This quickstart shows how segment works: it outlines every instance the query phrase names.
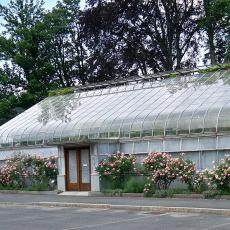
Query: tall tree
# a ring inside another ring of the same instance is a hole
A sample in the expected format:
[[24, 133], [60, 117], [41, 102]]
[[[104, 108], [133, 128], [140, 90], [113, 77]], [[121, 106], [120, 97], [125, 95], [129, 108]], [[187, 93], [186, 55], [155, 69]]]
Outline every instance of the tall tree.
[[45, 35], [41, 29], [40, 21], [41, 21], [44, 15], [43, 0], [18, 0], [12, 1], [6, 6], [0, 5], [0, 14], [4, 20], [4, 27], [5, 29], [2, 33], [0, 39], [0, 52], [2, 60], [9, 61], [15, 66], [17, 66], [18, 74], [16, 73], [21, 79], [22, 84], [21, 87], [29, 93], [34, 95], [34, 102], [41, 100], [46, 94], [48, 89], [53, 87], [53, 83], [51, 81], [52, 71], [52, 67], [49, 62], [48, 54], [46, 52], [46, 47], [47, 43], [44, 43], [44, 37]]
[[105, 70], [105, 66], [111, 64], [113, 68], [107, 68], [114, 71], [108, 74], [111, 78], [121, 75], [126, 76], [134, 73], [145, 74], [159, 71], [176, 69], [186, 66], [191, 66], [195, 64], [196, 56], [198, 51], [197, 36], [198, 30], [197, 21], [200, 14], [199, 7], [200, 2], [189, 0], [180, 1], [176, 0], [161, 0], [157, 1], [153, 0], [147, 1], [136, 0], [114, 1], [110, 2], [106, 1], [92, 0], [87, 1], [89, 8], [84, 13], [83, 17], [85, 25], [85, 30], [89, 40], [89, 48], [95, 64], [94, 70], [97, 77], [102, 70]]
[[[225, 58], [226, 61], [229, 62], [230, 62], [230, 29], [228, 30], [227, 43], [227, 52]], [[227, 19], [230, 25], [230, 1], [227, 1], [226, 7], [226, 11]]]
[[86, 80], [86, 66], [85, 62], [86, 52], [83, 35], [81, 31], [81, 26], [79, 22], [80, 13], [79, 4], [79, 0], [63, 0], [62, 2], [58, 2], [51, 12], [45, 15], [43, 23], [46, 29], [49, 39], [50, 43], [50, 47], [49, 51], [51, 55], [51, 63], [54, 68], [54, 78], [59, 82], [62, 87], [72, 86], [78, 83], [85, 84]]
[[229, 12], [229, 0], [203, 0], [203, 16], [201, 20], [201, 26], [206, 33], [204, 36], [207, 44], [206, 46], [208, 51], [205, 56], [205, 61], [210, 60], [211, 64], [214, 64], [223, 62], [227, 47], [227, 36], [230, 32], [230, 24], [228, 12]]

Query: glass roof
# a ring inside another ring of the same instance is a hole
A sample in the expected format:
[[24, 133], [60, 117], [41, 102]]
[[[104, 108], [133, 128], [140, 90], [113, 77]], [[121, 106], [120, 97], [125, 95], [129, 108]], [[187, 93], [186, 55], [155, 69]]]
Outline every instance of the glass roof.
[[221, 133], [230, 133], [230, 70], [219, 70], [219, 71], [202, 74], [194, 74], [190, 75], [173, 77], [162, 80], [143, 81], [139, 83], [130, 83], [126, 85], [94, 90], [83, 92], [77, 92], [68, 95], [49, 97], [37, 104], [0, 127], [0, 147], [23, 145], [29, 145], [74, 142], [86, 141], [92, 139], [109, 139], [153, 137], [188, 135], [201, 135]]

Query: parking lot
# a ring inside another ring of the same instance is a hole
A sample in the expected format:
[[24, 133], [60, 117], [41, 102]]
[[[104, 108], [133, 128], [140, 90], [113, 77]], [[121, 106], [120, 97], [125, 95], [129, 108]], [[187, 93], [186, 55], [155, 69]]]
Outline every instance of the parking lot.
[[21, 205], [23, 206], [9, 205], [0, 205], [0, 229], [3, 230], [67, 230], [84, 229], [89, 229], [112, 230], [117, 229], [134, 230], [141, 229], [162, 230], [166, 229], [175, 230], [206, 230], [213, 229], [230, 230], [230, 217], [224, 216], [176, 213], [160, 213], [138, 212], [131, 212], [120, 210], [85, 208], [73, 208], [51, 207], [43, 207], [29, 206]]

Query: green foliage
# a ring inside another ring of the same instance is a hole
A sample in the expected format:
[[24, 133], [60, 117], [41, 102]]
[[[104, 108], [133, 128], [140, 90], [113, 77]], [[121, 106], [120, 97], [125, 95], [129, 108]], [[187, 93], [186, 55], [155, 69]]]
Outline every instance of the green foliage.
[[230, 19], [229, 14], [229, 0], [203, 0], [202, 9], [202, 13], [201, 17], [198, 21], [199, 26], [204, 30], [206, 34], [205, 34], [204, 38], [208, 52], [205, 55], [205, 61], [210, 60], [211, 64], [222, 63], [224, 59], [226, 53], [227, 39], [226, 39], [229, 34], [230, 30], [229, 19]]
[[[7, 6], [0, 5], [0, 13], [3, 18], [3, 30], [0, 36], [0, 59], [6, 63], [0, 70], [0, 125], [46, 97], [49, 91], [51, 96], [72, 93], [71, 89], [54, 92], [53, 89], [71, 87], [78, 83], [83, 84], [116, 79], [121, 77], [125, 78], [140, 73], [144, 75], [155, 72], [177, 69], [194, 66], [199, 49], [199, 40], [204, 38], [206, 47], [209, 51], [205, 60], [210, 59], [215, 62], [223, 62], [224, 55], [227, 54], [226, 60], [230, 60], [230, 42], [226, 38], [229, 34], [230, 0], [204, 0], [203, 5], [198, 1], [185, 0], [180, 2], [176, 0], [159, 0], [157, 5], [154, 1], [107, 1], [91, 0], [87, 1], [88, 7], [81, 11], [79, 5], [80, 0], [67, 0], [59, 1], [51, 11], [44, 11], [42, 0], [18, 0], [9, 2]], [[140, 137], [142, 133], [137, 130], [130, 133], [130, 137]], [[166, 74], [166, 77], [175, 77], [177, 73]], [[13, 94], [17, 101], [13, 103], [10, 98]], [[162, 130], [156, 130], [156, 134], [162, 135]], [[214, 67], [206, 71], [216, 71]], [[226, 52], [227, 42], [229, 46], [228, 52]], [[206, 33], [200, 33], [203, 29]], [[208, 41], [212, 41], [210, 45]]]
[[96, 170], [99, 174], [101, 180], [103, 180], [107, 183], [109, 182], [111, 188], [118, 188], [123, 189], [126, 182], [127, 181], [134, 170], [135, 162], [135, 156], [130, 155], [126, 155], [122, 153], [123, 154], [116, 154], [112, 155], [100, 162], [96, 169]]
[[208, 190], [203, 192], [203, 196], [205, 199], [209, 199], [218, 198], [220, 195], [221, 197], [221, 191], [217, 190]]
[[17, 114], [15, 110], [13, 110], [13, 103], [11, 103], [10, 97], [8, 100], [5, 98], [0, 100], [0, 125], [4, 123], [9, 119], [14, 117]]
[[106, 189], [102, 192], [105, 194], [108, 194], [112, 196], [122, 196], [122, 191], [123, 193], [122, 189]]
[[230, 156], [229, 156], [224, 159], [220, 160], [220, 162], [217, 162], [213, 170], [206, 171], [206, 176], [212, 186], [217, 188], [218, 190], [230, 192]]
[[70, 88], [66, 88], [57, 90], [50, 90], [49, 93], [50, 98], [52, 96], [56, 96], [69, 94], [74, 93], [74, 88], [72, 87], [68, 87]]
[[128, 193], [142, 193], [144, 189], [146, 181], [144, 178], [137, 178], [137, 177], [135, 178], [131, 177], [125, 184], [123, 191], [123, 192]]
[[28, 191], [49, 191], [50, 190], [48, 184], [46, 183], [42, 183], [40, 184], [33, 184], [29, 187], [25, 188], [23, 188], [23, 190]]
[[187, 189], [181, 188], [171, 188], [173, 189], [169, 189], [171, 190], [173, 194], [191, 194], [191, 191]]
[[156, 190], [155, 193], [154, 197], [158, 198], [162, 198], [173, 197], [173, 191], [169, 189], [165, 189], [167, 190]]
[[148, 183], [146, 183], [143, 190], [145, 198], [146, 197], [152, 197], [153, 195], [154, 193], [155, 195], [156, 188], [155, 184], [150, 182]]
[[191, 184], [192, 179], [194, 174], [195, 174], [195, 166], [192, 161], [188, 160], [185, 159], [181, 156], [177, 158], [172, 158], [170, 154], [166, 153], [156, 152], [151, 152], [143, 161], [143, 165], [146, 169], [149, 176], [148, 178], [149, 182], [147, 183], [155, 183], [157, 189], [168, 189], [171, 183], [177, 178], [178, 178], [183, 182], [189, 184]]
[[13, 186], [0, 184], [0, 190], [19, 190], [21, 189], [17, 186]]
[[56, 181], [58, 172], [56, 162], [56, 158], [54, 157], [44, 158], [36, 156], [22, 155], [17, 155], [7, 160], [1, 165], [0, 170], [0, 182], [3, 186], [15, 188], [19, 188], [30, 187], [31, 185], [42, 184], [46, 183], [48, 185], [51, 180]]
[[[225, 60], [228, 62], [230, 62], [230, 35], [226, 38], [228, 39], [228, 43], [226, 55]], [[230, 7], [229, 6], [229, 8], [230, 8]], [[229, 10], [230, 12], [230, 9]]]
[[215, 72], [219, 70], [226, 69], [224, 70], [229, 69], [230, 69], [230, 63], [224, 63], [226, 64], [214, 65], [205, 69], [200, 70], [197, 72], [202, 73], [206, 73]]
[[207, 190], [208, 188], [207, 182], [206, 182], [204, 173], [202, 172], [196, 172], [192, 178], [191, 182], [189, 184], [188, 182], [188, 187], [189, 191], [193, 192], [202, 193], [202, 192]]

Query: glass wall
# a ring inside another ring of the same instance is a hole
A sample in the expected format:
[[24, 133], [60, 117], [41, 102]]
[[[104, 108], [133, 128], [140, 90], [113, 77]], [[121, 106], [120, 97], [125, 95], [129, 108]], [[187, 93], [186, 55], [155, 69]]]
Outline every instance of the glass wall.
[[[124, 140], [137, 138], [142, 139], [151, 137], [155, 139], [165, 137], [174, 137], [201, 136], [221, 134], [230, 134], [230, 70], [221, 70], [202, 74], [192, 74], [188, 76], [179, 76], [158, 81], [153, 78], [149, 81], [141, 81], [120, 86], [116, 86], [83, 92], [76, 92], [72, 94], [52, 97], [47, 98], [10, 121], [0, 127], [0, 147], [27, 146], [40, 145], [54, 143], [73, 143], [94, 140], [104, 140], [117, 139]], [[163, 142], [163, 150], [172, 151], [177, 150], [181, 145], [186, 149], [186, 140], [179, 146], [177, 142]], [[197, 149], [202, 148], [203, 143], [198, 143]], [[216, 143], [209, 143], [211, 149]], [[159, 144], [155, 147], [160, 149]], [[199, 140], [205, 142], [210, 140]]]
[[[221, 159], [225, 158], [225, 156], [230, 154], [230, 150], [222, 149], [217, 150], [215, 147], [216, 144], [223, 141], [223, 137], [219, 138], [203, 137], [201, 138], [194, 138], [167, 140], [161, 140], [134, 142], [126, 142], [114, 144], [108, 143], [101, 143], [97, 145], [97, 149], [100, 159], [101, 160], [108, 156], [108, 154], [112, 154], [118, 152], [129, 154], [135, 154], [138, 162], [141, 162], [142, 159], [147, 156], [148, 153], [155, 151], [161, 151], [170, 153], [174, 157], [178, 157], [182, 153], [184, 153], [184, 157], [191, 160], [195, 163], [198, 170], [202, 170], [213, 167], [213, 162], [216, 162]], [[228, 140], [230, 143], [230, 138]]]

